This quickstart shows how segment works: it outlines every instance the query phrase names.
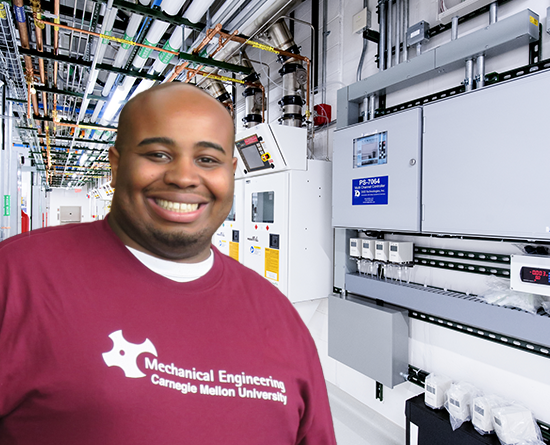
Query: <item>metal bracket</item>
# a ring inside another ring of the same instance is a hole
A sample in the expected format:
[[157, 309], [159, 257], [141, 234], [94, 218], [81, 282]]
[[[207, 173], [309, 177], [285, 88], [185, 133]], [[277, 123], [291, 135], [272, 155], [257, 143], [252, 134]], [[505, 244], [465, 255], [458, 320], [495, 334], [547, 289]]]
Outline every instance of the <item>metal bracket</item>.
[[377, 399], [382, 402], [383, 400], [383, 384], [377, 381], [376, 384], [375, 395], [376, 399]]
[[367, 29], [363, 31], [363, 38], [367, 40], [371, 41], [377, 44], [379, 43], [380, 39], [380, 33], [371, 29], [367, 28]]
[[434, 316], [417, 311], [411, 310], [408, 317], [416, 319], [442, 327], [487, 340], [503, 345], [548, 358], [550, 358], [550, 350], [545, 346], [526, 341], [506, 335], [478, 328], [439, 317]]

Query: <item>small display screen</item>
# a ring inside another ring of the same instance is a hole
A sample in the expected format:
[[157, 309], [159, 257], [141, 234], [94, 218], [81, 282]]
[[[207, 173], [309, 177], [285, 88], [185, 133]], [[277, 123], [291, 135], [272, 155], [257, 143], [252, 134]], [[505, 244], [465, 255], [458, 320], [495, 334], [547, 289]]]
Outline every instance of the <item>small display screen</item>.
[[376, 245], [376, 249], [379, 250], [383, 250], [383, 245]]
[[540, 268], [526, 267], [525, 266], [521, 268], [520, 273], [521, 280], [524, 282], [533, 283], [537, 284], [550, 285], [550, 269], [544, 269]]
[[236, 141], [235, 145], [240, 154], [245, 165], [248, 171], [254, 171], [271, 168], [270, 157], [264, 152], [260, 138], [255, 134], [246, 138]]
[[387, 164], [387, 132], [384, 132], [358, 138], [353, 141], [354, 146], [353, 159], [353, 168], [358, 168], [372, 165]]
[[252, 194], [252, 221], [262, 223], [274, 223], [274, 191], [269, 191], [267, 192], [257, 192]]
[[245, 147], [241, 149], [241, 153], [243, 157], [248, 165], [250, 170], [253, 170], [264, 167], [264, 163], [261, 158], [261, 156], [258, 151], [256, 145]]
[[390, 246], [390, 250], [393, 252], [397, 252], [398, 251], [398, 247], [394, 245], [395, 246]]

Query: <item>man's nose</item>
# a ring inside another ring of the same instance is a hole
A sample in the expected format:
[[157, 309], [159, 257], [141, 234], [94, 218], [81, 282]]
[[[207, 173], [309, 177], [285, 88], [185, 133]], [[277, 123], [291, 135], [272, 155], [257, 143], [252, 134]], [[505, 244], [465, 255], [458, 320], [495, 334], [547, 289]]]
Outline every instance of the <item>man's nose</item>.
[[186, 157], [178, 157], [168, 164], [164, 177], [164, 181], [168, 184], [175, 185], [180, 188], [197, 187], [200, 183], [199, 169], [192, 158]]

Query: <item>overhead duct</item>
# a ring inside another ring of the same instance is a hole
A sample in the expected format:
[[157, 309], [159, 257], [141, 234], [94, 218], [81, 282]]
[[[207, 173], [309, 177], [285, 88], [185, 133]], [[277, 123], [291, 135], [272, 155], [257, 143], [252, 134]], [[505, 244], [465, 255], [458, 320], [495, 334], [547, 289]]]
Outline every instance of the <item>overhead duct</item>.
[[[284, 125], [298, 127], [302, 126], [304, 119], [302, 112], [302, 108], [305, 103], [304, 97], [307, 93], [303, 90], [307, 83], [307, 73], [303, 65], [301, 60], [287, 56], [278, 55], [278, 59], [283, 65], [279, 72], [283, 79], [283, 96], [279, 102], [283, 114], [278, 120]], [[276, 47], [288, 52], [295, 54], [299, 54], [299, 49], [294, 40], [284, 20], [282, 18], [269, 28], [267, 32], [270, 39], [274, 41]]]

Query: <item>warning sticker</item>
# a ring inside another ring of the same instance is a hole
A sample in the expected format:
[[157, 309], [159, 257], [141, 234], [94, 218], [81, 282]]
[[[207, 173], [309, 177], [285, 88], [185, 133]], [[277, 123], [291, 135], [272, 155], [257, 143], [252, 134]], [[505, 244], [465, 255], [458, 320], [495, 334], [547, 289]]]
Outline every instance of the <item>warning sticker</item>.
[[239, 243], [234, 242], [230, 242], [229, 245], [229, 256], [234, 259], [238, 261], [239, 259]]
[[279, 281], [279, 250], [275, 249], [265, 248], [265, 277], [275, 281]]
[[356, 179], [352, 180], [352, 205], [388, 205], [388, 184], [389, 176], [379, 176], [381, 177], [376, 177]]
[[249, 44], [255, 48], [271, 52], [279, 55], [280, 51], [270, 46], [260, 43], [252, 41], [249, 40], [248, 43]]

